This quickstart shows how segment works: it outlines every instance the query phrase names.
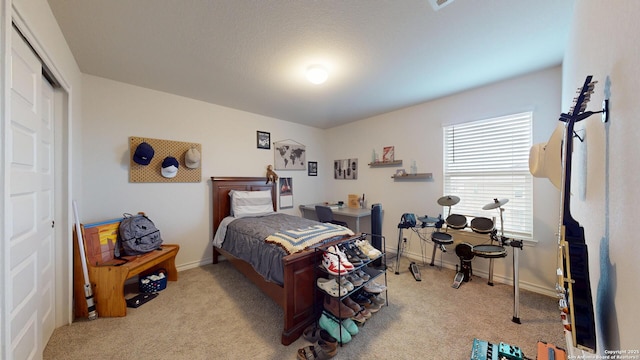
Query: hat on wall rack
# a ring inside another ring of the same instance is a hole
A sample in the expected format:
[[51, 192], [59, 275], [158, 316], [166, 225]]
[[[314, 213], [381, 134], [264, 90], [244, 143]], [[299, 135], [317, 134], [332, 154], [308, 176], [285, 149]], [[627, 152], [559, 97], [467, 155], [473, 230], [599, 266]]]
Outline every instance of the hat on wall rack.
[[185, 152], [185, 166], [188, 168], [192, 169], [196, 169], [200, 167], [201, 157], [201, 155], [199, 151], [194, 147], [191, 148]]
[[134, 153], [133, 157], [133, 161], [141, 165], [148, 165], [151, 161], [155, 153], [153, 148], [150, 144], [146, 142], [141, 142], [137, 147]]
[[179, 168], [179, 164], [178, 160], [174, 157], [168, 156], [163, 160], [162, 165], [161, 173], [163, 177], [168, 178], [174, 178], [177, 174]]

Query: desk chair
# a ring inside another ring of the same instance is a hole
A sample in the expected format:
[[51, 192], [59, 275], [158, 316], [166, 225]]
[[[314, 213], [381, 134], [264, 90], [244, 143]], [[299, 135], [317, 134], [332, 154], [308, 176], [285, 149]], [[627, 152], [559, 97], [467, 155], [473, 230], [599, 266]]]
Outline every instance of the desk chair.
[[331, 208], [327, 206], [317, 205], [316, 204], [315, 208], [318, 221], [325, 223], [330, 223], [343, 226], [348, 227], [347, 223], [342, 221], [334, 220], [333, 216], [333, 212]]

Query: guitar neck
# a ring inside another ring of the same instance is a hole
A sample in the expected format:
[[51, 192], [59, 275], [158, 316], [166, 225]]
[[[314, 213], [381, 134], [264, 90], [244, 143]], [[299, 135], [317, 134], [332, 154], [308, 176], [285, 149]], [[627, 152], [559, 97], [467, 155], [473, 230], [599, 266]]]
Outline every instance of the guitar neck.
[[592, 77], [588, 76], [578, 95], [575, 100], [574, 106], [568, 114], [561, 114], [560, 121], [566, 122], [563, 152], [563, 166], [561, 206], [561, 223], [559, 227], [558, 270], [558, 288], [562, 301], [561, 308], [566, 305], [562, 310], [570, 316], [570, 324], [564, 327], [572, 332], [573, 345], [594, 352], [596, 347], [595, 332], [595, 323], [592, 296], [589, 276], [588, 255], [583, 227], [573, 218], [570, 211], [571, 189], [571, 177], [574, 127], [575, 123], [584, 119], [589, 116], [584, 112], [594, 85], [591, 81]]
[[593, 91], [592, 76], [587, 76], [581, 90], [578, 94], [574, 101], [574, 105], [568, 114], [561, 113], [560, 120], [566, 123], [566, 127], [564, 136], [563, 159], [564, 160], [563, 167], [562, 196], [562, 221], [565, 226], [570, 224], [577, 223], [571, 215], [570, 210], [571, 190], [570, 192], [571, 184], [572, 156], [573, 150], [573, 136], [575, 123], [582, 120], [582, 115], [590, 98], [590, 95]]

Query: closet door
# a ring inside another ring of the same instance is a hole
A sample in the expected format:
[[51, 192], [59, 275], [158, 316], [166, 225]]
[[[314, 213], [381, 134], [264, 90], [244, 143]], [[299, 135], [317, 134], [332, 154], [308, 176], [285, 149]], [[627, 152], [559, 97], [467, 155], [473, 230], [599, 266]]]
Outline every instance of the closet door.
[[44, 347], [54, 327], [54, 268], [54, 231], [53, 227], [54, 193], [53, 98], [43, 101], [43, 81], [41, 63], [19, 34], [13, 29], [10, 65], [11, 69], [11, 115], [7, 147], [9, 163], [8, 180], [8, 195], [9, 211], [7, 215], [8, 234], [6, 247], [8, 254], [8, 271], [5, 275], [5, 329], [7, 336], [5, 359], [22, 359], [41, 358]]

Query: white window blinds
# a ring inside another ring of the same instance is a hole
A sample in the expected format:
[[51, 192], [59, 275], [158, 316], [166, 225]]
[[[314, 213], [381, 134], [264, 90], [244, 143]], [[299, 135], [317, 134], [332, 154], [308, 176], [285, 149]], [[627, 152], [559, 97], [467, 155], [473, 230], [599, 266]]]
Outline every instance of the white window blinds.
[[533, 222], [532, 177], [529, 171], [528, 161], [532, 138], [532, 112], [528, 112], [501, 117], [453, 125], [444, 126], [444, 194], [459, 196], [460, 202], [451, 208], [451, 213], [469, 216], [496, 217], [495, 227], [500, 230], [500, 210], [482, 210], [483, 206], [492, 202], [494, 198], [510, 200], [503, 208], [505, 236], [521, 239], [533, 239]]

